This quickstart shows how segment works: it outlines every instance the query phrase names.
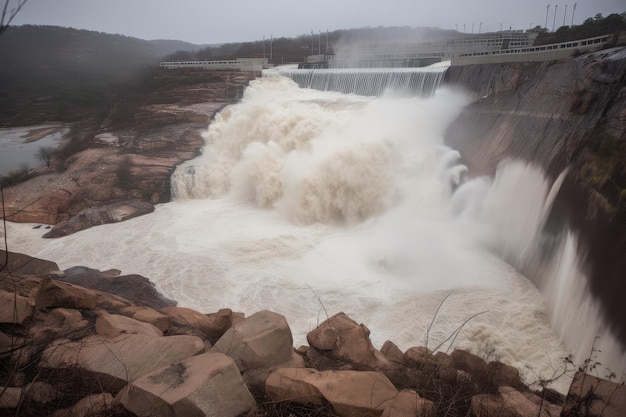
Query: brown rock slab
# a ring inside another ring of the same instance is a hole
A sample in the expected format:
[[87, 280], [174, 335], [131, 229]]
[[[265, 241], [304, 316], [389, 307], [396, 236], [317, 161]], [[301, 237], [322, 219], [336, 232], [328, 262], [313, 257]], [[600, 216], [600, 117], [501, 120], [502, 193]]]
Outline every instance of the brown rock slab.
[[21, 324], [32, 315], [33, 309], [26, 297], [23, 297], [15, 293], [0, 290], [0, 323]]
[[487, 373], [493, 384], [499, 387], [502, 386], [507, 386], [522, 390], [527, 388], [525, 384], [521, 380], [518, 368], [510, 366], [498, 361], [492, 361], [487, 364]]
[[141, 306], [129, 306], [131, 307], [126, 307], [120, 310], [120, 314], [127, 316], [139, 321], [153, 325], [163, 332], [170, 328], [170, 317], [155, 310], [149, 307]]
[[110, 393], [102, 393], [93, 395], [83, 398], [71, 407], [55, 411], [50, 417], [109, 417], [112, 413], [114, 407], [113, 403], [114, 399]]
[[288, 362], [292, 359], [293, 349], [293, 338], [286, 319], [282, 315], [269, 311], [260, 311], [243, 320], [228, 330], [217, 342], [211, 351], [224, 353], [233, 359], [241, 372], [256, 369], [267, 368]]
[[90, 228], [94, 226], [110, 223], [119, 222], [150, 213], [154, 211], [154, 206], [148, 202], [136, 200], [127, 200], [127, 201], [112, 203], [99, 207], [86, 209], [71, 218], [56, 225], [47, 233], [42, 236], [45, 238], [55, 238], [69, 235], [78, 231]]
[[23, 389], [18, 387], [4, 387], [0, 386], [0, 392], [4, 392], [0, 397], [0, 409], [12, 409], [18, 406], [23, 393]]
[[570, 387], [563, 409], [563, 417], [583, 415], [593, 417], [622, 417], [626, 415], [626, 386], [592, 376], [579, 371], [575, 376]]
[[117, 391], [128, 383], [133, 381], [157, 368], [163, 367], [203, 352], [205, 347], [201, 339], [194, 336], [181, 336], [155, 337], [138, 334], [124, 334], [113, 338], [106, 338], [96, 335], [87, 337], [75, 342], [60, 340], [54, 343], [43, 352], [40, 365], [46, 369], [69, 370], [78, 369], [93, 374], [98, 380], [104, 390]]
[[40, 309], [45, 308], [60, 307], [78, 309], [84, 309], [95, 310], [98, 298], [96, 293], [85, 288], [50, 279], [49, 277], [44, 277], [36, 290], [32, 292], [29, 298], [31, 304]]
[[233, 360], [227, 356], [219, 353], [205, 353], [157, 370], [140, 378], [127, 386], [119, 393], [117, 400], [127, 409], [139, 417], [176, 417], [199, 416], [240, 417], [256, 407], [255, 401], [246, 386]]
[[68, 283], [122, 297], [126, 300], [126, 304], [119, 307], [125, 307], [133, 303], [137, 305], [150, 307], [156, 309], [176, 305], [175, 301], [167, 299], [156, 290], [155, 286], [149, 279], [139, 275], [129, 275], [121, 276], [117, 270], [112, 270], [101, 272], [95, 269], [78, 266], [64, 270], [62, 275], [57, 279]]
[[319, 350], [324, 351], [335, 359], [350, 364], [357, 364], [372, 369], [389, 369], [393, 367], [391, 363], [378, 351], [374, 348], [369, 337], [370, 331], [364, 324], [358, 324], [344, 313], [340, 312], [321, 323], [317, 328], [307, 334], [307, 339], [311, 347]]
[[159, 337], [163, 335], [162, 331], [150, 324], [142, 322], [126, 316], [115, 314], [110, 314], [104, 310], [99, 310], [95, 325], [97, 335], [112, 338], [124, 334], [139, 334], [147, 336]]
[[226, 354], [234, 360], [248, 385], [252, 388], [262, 390], [268, 375], [278, 367], [304, 367], [304, 360], [294, 352], [292, 335], [286, 319], [282, 315], [268, 311], [261, 311], [241, 321], [229, 329], [217, 342], [210, 352], [218, 352]]
[[391, 341], [387, 340], [383, 345], [380, 350], [383, 355], [388, 359], [395, 362], [401, 362], [403, 358], [403, 353], [400, 348]]
[[483, 359], [464, 350], [456, 349], [450, 356], [451, 361], [450, 365], [454, 368], [466, 372], [475, 378], [481, 378], [486, 376], [487, 372], [487, 363]]
[[401, 390], [386, 408], [381, 417], [405, 417], [409, 416], [414, 417], [427, 417], [434, 416], [434, 405], [431, 401], [421, 398], [414, 390]]
[[219, 331], [214, 326], [214, 322], [209, 319], [206, 315], [192, 309], [183, 307], [165, 307], [160, 310], [169, 317], [172, 326], [176, 330], [169, 330], [174, 334], [192, 334], [209, 340], [213, 339], [217, 342]]
[[0, 264], [4, 265], [4, 260], [7, 259], [7, 270], [13, 273], [40, 275], [44, 275], [59, 271], [59, 267], [56, 263], [49, 261], [32, 257], [27, 255], [13, 252], [7, 252], [3, 250], [0, 250]]
[[341, 417], [380, 416], [396, 397], [399, 392], [388, 379], [380, 372], [343, 370], [335, 371], [317, 371], [313, 369], [299, 369], [281, 368], [272, 373], [267, 379], [266, 392], [273, 401], [288, 401], [304, 403], [314, 403], [319, 400], [318, 394], [330, 403], [335, 413]]

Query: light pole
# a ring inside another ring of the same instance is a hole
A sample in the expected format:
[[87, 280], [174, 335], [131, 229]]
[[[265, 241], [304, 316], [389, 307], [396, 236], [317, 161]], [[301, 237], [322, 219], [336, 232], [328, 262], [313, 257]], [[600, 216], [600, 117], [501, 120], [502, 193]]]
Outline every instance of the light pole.
[[326, 41], [325, 50], [325, 54], [328, 54], [328, 30], [326, 30]]
[[318, 30], [318, 55], [321, 55], [321, 31]]
[[271, 34], [270, 37], [270, 63], [273, 59], [273, 34]]
[[263, 35], [263, 56], [264, 60], [266, 58], [265, 43], [265, 35]]
[[555, 6], [553, 21], [552, 31], [554, 32], [556, 16], [558, 8], [558, 4], [556, 5]]
[[472, 34], [474, 34], [474, 23], [472, 23]]
[[565, 7], [563, 22], [562, 26], [565, 26], [566, 15], [567, 13], [568, 4], [566, 4]]
[[546, 17], [544, 27], [547, 31], [548, 14], [549, 14], [550, 5], [548, 3], [546, 13]]
[[577, 5], [577, 3], [574, 3], [573, 9], [572, 12], [571, 25], [569, 26], [573, 26], [574, 15]]
[[484, 22], [480, 22], [479, 25], [479, 35], [481, 33], [481, 29]]

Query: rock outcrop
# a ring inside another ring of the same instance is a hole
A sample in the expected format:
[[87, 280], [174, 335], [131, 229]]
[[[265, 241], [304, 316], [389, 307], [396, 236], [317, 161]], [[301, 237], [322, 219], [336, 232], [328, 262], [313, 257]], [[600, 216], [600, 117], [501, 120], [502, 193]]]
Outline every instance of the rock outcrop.
[[100, 207], [87, 209], [65, 221], [54, 226], [50, 231], [43, 235], [44, 238], [55, 238], [64, 236], [99, 225], [124, 221], [139, 216], [150, 213], [154, 211], [154, 206], [147, 201], [130, 200], [105, 205]]
[[171, 417], [204, 416], [239, 417], [256, 408], [256, 402], [248, 390], [234, 362], [228, 356], [217, 353], [205, 353], [159, 369], [147, 374], [125, 387], [118, 396], [118, 401], [127, 409], [139, 417]]
[[[9, 320], [3, 327], [9, 334], [0, 333], [0, 360], [8, 368], [24, 370], [1, 375], [0, 407], [23, 415], [86, 416], [90, 415], [147, 416], [243, 416], [273, 415], [280, 410], [285, 415], [321, 410], [328, 415], [355, 417], [367, 415], [388, 417], [427, 416], [443, 413], [448, 416], [491, 415], [496, 412], [505, 415], [554, 417], [560, 414], [564, 398], [549, 391], [531, 391], [520, 379], [516, 369], [499, 362], [488, 362], [466, 351], [457, 350], [451, 353], [433, 352], [422, 346], [412, 347], [403, 352], [390, 341], [379, 351], [371, 343], [366, 325], [356, 323], [343, 313], [332, 316], [307, 335], [311, 345], [294, 350], [291, 332], [284, 316], [264, 310], [246, 318], [227, 309], [208, 314], [177, 307], [153, 308], [113, 295], [44, 277], [5, 275], [0, 280], [0, 292], [12, 289], [30, 310], [19, 320]], [[582, 397], [568, 397], [572, 407], [578, 407], [586, 397], [583, 391]], [[609, 398], [613, 408], [620, 411], [626, 406]], [[593, 389], [611, 387], [604, 382], [594, 382]]]
[[[52, 225], [69, 221], [48, 236], [54, 237], [73, 232], [78, 225], [129, 218], [126, 214], [129, 201], [140, 201], [151, 204], [167, 202], [171, 199], [169, 179], [177, 165], [198, 155], [203, 143], [201, 134], [215, 114], [227, 105], [236, 101], [238, 91], [257, 75], [251, 72], [190, 70], [174, 71], [162, 70], [152, 81], [153, 87], [114, 105], [104, 119], [90, 120], [75, 124], [47, 168], [40, 168], [34, 178], [4, 190], [7, 219], [16, 222], [42, 223]], [[123, 206], [101, 213], [93, 213], [88, 210], [120, 202]]]

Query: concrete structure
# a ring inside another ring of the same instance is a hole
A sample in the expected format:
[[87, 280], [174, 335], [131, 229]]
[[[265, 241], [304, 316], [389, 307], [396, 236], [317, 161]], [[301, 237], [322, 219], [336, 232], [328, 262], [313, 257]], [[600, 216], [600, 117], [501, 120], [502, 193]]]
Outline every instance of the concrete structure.
[[461, 53], [453, 56], [450, 63], [454, 66], [463, 65], [495, 63], [528, 62], [542, 62], [563, 59], [582, 52], [588, 52], [599, 49], [611, 39], [612, 35], [603, 36], [555, 44], [487, 51], [477, 51]]
[[363, 43], [348, 45], [334, 45], [336, 55], [313, 55], [308, 57], [302, 68], [385, 68], [420, 67], [443, 61], [451, 61], [452, 66], [485, 63], [522, 62], [539, 62], [563, 59], [579, 53], [597, 50], [610, 43], [615, 35], [607, 35], [591, 38], [548, 45], [532, 46], [538, 33], [518, 31], [504, 31], [435, 42], [421, 43], [414, 42], [405, 43], [389, 42]]
[[167, 62], [161, 62], [159, 67], [167, 69], [192, 68], [201, 68], [213, 70], [257, 71], [262, 71], [262, 69], [268, 67], [268, 62], [267, 58], [239, 58], [231, 60], [207, 61], [189, 61]]

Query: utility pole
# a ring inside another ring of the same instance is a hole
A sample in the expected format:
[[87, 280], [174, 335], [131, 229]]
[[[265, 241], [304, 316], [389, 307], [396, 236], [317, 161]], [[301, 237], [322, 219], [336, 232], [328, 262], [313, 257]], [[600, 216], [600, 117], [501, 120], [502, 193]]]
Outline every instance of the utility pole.
[[565, 5], [565, 10], [564, 15], [563, 22], [562, 26], [565, 26], [566, 15], [567, 13], [568, 4]]
[[328, 28], [326, 31], [326, 38], [325, 53], [327, 56], [328, 52]]
[[577, 5], [577, 3], [574, 3], [572, 14], [571, 21], [571, 26], [573, 26], [574, 15]]
[[556, 17], [557, 12], [558, 8], [558, 4], [556, 5], [555, 6], [553, 21], [552, 31], [554, 32]]
[[547, 7], [546, 13], [546, 17], [544, 27], [547, 31], [548, 13], [549, 15], [550, 4], [548, 4]]

